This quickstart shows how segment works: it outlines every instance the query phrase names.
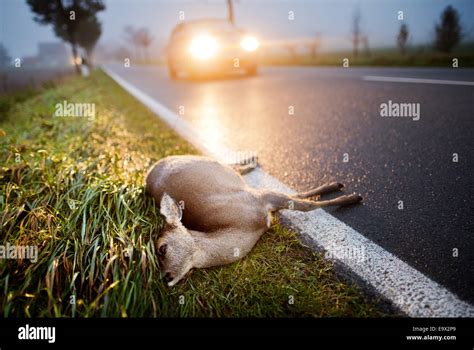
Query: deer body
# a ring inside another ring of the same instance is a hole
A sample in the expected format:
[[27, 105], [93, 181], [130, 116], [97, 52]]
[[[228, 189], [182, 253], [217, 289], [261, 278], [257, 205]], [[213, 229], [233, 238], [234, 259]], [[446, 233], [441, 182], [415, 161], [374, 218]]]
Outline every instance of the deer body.
[[158, 252], [161, 265], [170, 286], [174, 285], [192, 268], [202, 268], [232, 263], [248, 254], [261, 236], [270, 225], [273, 212], [292, 206], [294, 210], [306, 211], [329, 205], [343, 205], [355, 203], [361, 200], [360, 196], [353, 195], [339, 197], [333, 200], [316, 202], [304, 199], [316, 195], [340, 189], [342, 185], [335, 183], [322, 186], [314, 190], [292, 196], [277, 192], [257, 190], [247, 186], [240, 174], [247, 172], [253, 168], [248, 166], [234, 168], [221, 164], [210, 158], [198, 156], [171, 156], [161, 160], [151, 168], [146, 178], [146, 190], [160, 205], [160, 212], [165, 217], [166, 223], [158, 242]]

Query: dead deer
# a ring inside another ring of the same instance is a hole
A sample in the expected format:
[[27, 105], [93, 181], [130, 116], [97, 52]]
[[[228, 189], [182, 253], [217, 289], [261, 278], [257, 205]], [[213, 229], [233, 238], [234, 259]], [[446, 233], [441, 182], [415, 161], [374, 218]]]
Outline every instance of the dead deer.
[[[291, 209], [299, 211], [308, 211], [329, 206], [341, 206], [361, 202], [362, 196], [355, 194], [341, 196], [331, 200], [319, 201], [308, 200], [307, 198], [339, 190], [344, 186], [336, 182], [326, 184], [306, 192], [290, 195], [268, 190], [260, 190], [248, 187], [241, 175], [255, 168], [252, 164], [232, 167], [203, 156], [170, 156], [159, 161], [151, 168], [146, 177], [146, 190], [160, 205], [160, 213], [165, 217], [165, 223], [157, 242], [158, 256], [165, 280], [172, 287], [185, 276], [191, 268], [204, 268], [232, 263], [247, 255], [262, 235], [271, 225], [273, 213], [283, 209]], [[177, 204], [184, 204], [184, 210]]]

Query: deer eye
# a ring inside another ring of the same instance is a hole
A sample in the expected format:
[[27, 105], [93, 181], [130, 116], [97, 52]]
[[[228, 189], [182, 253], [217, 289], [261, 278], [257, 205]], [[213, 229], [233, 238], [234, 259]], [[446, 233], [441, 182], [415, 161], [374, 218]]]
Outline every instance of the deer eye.
[[158, 252], [159, 256], [165, 256], [166, 254], [167, 248], [167, 244], [164, 244], [159, 247]]

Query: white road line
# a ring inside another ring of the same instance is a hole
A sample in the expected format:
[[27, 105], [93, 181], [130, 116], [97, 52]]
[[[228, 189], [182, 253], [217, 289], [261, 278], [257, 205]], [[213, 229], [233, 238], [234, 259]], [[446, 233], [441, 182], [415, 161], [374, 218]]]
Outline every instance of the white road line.
[[436, 84], [449, 85], [455, 85], [474, 86], [474, 82], [468, 81], [446, 80], [433, 79], [413, 78], [398, 77], [382, 76], [364, 76], [362, 80], [368, 81], [387, 82], [410, 83]]
[[[321, 209], [306, 213], [287, 210], [282, 211], [281, 215], [290, 222], [291, 227], [295, 229], [320, 248], [325, 250], [330, 257], [351, 270], [409, 316], [414, 317], [474, 317], [474, 307], [459, 299], [445, 288], [424, 275], [344, 223]], [[206, 143], [190, 125], [176, 114], [107, 68], [103, 67], [105, 72], [127, 91], [173, 128], [178, 133], [203, 152], [224, 162], [233, 151], [222, 146], [219, 151], [212, 150], [205, 146]], [[289, 193], [295, 192], [259, 168], [244, 177], [248, 184], [257, 188], [267, 188]]]

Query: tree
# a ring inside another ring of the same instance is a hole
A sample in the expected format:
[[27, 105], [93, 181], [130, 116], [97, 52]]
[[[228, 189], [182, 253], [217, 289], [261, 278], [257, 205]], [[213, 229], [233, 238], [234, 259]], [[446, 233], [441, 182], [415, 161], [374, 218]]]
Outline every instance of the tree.
[[139, 46], [143, 49], [143, 55], [145, 60], [148, 60], [148, 49], [150, 45], [153, 40], [153, 38], [148, 29], [148, 28], [143, 27], [136, 31], [137, 42]]
[[34, 20], [41, 24], [46, 25], [51, 24], [56, 35], [71, 45], [76, 71], [79, 75], [81, 72], [78, 63], [78, 33], [81, 27], [87, 28], [81, 24], [90, 20], [90, 17], [94, 17], [98, 12], [104, 10], [105, 6], [101, 0], [27, 0], [28, 4], [35, 15]]
[[307, 48], [309, 53], [310, 58], [314, 60], [315, 59], [316, 59], [318, 53], [321, 45], [321, 34], [319, 33], [317, 33], [314, 38], [314, 39], [309, 40], [306, 45]]
[[367, 57], [370, 57], [371, 53], [369, 43], [369, 39], [368, 35], [362, 35], [360, 39], [361, 42], [364, 49], [364, 52]]
[[234, 12], [233, 1], [231, 0], [227, 0], [228, 14], [228, 19], [230, 23], [234, 24], [235, 22], [235, 17]]
[[360, 10], [357, 8], [353, 14], [352, 23], [351, 33], [352, 37], [351, 38], [353, 46], [353, 53], [354, 57], [358, 57], [359, 48], [359, 44], [361, 40], [361, 30], [360, 26], [361, 18]]
[[125, 36], [125, 40], [134, 48], [135, 54], [135, 58], [145, 60], [148, 58], [148, 49], [153, 39], [149, 31], [146, 27], [136, 29], [132, 26], [127, 26], [124, 28]]
[[397, 45], [402, 55], [405, 55], [406, 50], [406, 46], [409, 34], [407, 25], [406, 24], [402, 24], [400, 28], [400, 30], [397, 36]]
[[122, 46], [120, 46], [112, 51], [112, 58], [119, 61], [124, 61], [124, 59], [132, 57], [130, 51], [126, 48]]
[[441, 23], [435, 24], [435, 30], [436, 36], [434, 45], [436, 49], [442, 52], [449, 53], [461, 41], [462, 35], [462, 30], [459, 19], [459, 15], [456, 9], [449, 5], [445, 9], [441, 15]]
[[85, 50], [89, 64], [92, 66], [92, 54], [99, 38], [102, 32], [101, 24], [98, 20], [96, 16], [92, 16], [87, 19], [81, 22], [80, 29], [79, 27], [77, 38], [78, 45], [82, 47]]
[[0, 44], [0, 67], [8, 66], [9, 65], [11, 61], [11, 57], [9, 55], [7, 50], [3, 44], [1, 42]]
[[289, 55], [291, 61], [296, 61], [297, 57], [297, 47], [296, 43], [292, 42], [287, 42], [284, 46], [286, 49]]
[[132, 26], [128, 26], [124, 27], [124, 33], [125, 41], [126, 41], [133, 47], [134, 51], [134, 58], [137, 59], [138, 57], [139, 44], [138, 41], [137, 30]]

